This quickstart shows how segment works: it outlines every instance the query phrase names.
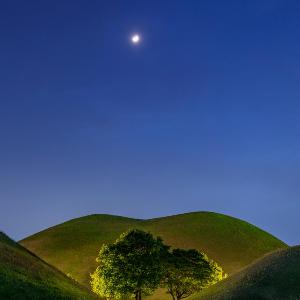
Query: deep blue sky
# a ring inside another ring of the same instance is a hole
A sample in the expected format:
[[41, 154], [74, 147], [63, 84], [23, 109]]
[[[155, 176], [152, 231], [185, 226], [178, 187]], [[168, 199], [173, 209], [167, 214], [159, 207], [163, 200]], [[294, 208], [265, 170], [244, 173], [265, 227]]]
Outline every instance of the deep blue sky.
[[[226, 213], [246, 220], [269, 231], [290, 244], [299, 244], [300, 213], [300, 120], [300, 1], [278, 0], [205, 0], [113, 1], [109, 0], [71, 1], [59, 0], [27, 1], [3, 0], [0, 6], [0, 229], [17, 239], [68, 219], [92, 213], [108, 213], [141, 218], [148, 218], [190, 211], [206, 210]], [[138, 31], [142, 36], [142, 43], [134, 47], [130, 42], [130, 35]]]

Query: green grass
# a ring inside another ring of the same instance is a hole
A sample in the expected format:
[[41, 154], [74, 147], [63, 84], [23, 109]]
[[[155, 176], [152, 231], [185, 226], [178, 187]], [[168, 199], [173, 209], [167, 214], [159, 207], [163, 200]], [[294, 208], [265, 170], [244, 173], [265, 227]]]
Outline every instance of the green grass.
[[241, 220], [220, 214], [205, 212], [198, 212], [148, 220], [139, 220], [116, 216], [104, 215], [92, 215], [72, 220], [48, 229], [22, 240], [21, 244], [55, 267], [68, 274], [84, 285], [89, 286], [90, 279], [89, 274], [95, 270], [96, 266], [95, 259], [103, 243], [113, 242], [120, 234], [129, 229], [137, 228], [151, 232], [155, 235], [161, 236], [166, 243], [174, 247], [189, 248], [195, 248], [205, 252], [211, 258], [220, 264], [227, 273], [231, 274], [238, 271], [266, 253], [278, 249], [287, 247], [283, 242], [259, 228]]
[[300, 246], [297, 246], [282, 250], [276, 251], [263, 257], [241, 271], [231, 276], [227, 279], [203, 291], [197, 295], [192, 297], [191, 300], [293, 300], [300, 299]]
[[11, 300], [32, 300], [36, 299], [43, 300], [53, 299], [60, 300], [68, 300], [77, 299], [88, 300], [97, 299], [88, 290], [69, 278], [61, 272], [47, 264], [24, 248], [10, 239], [4, 234], [0, 232], [0, 299]]

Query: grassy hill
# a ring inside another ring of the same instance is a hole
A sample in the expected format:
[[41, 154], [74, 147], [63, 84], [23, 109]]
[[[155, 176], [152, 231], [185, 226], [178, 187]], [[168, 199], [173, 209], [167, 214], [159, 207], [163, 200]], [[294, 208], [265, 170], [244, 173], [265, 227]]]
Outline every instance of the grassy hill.
[[7, 237], [7, 236], [0, 232], [0, 299], [11, 300], [32, 300], [37, 299], [48, 300], [69, 300], [74, 299], [91, 300], [96, 298], [86, 289], [82, 287], [62, 273], [41, 260], [24, 248]]
[[[103, 243], [113, 242], [120, 234], [129, 229], [136, 228], [151, 232], [155, 235], [161, 236], [166, 243], [174, 247], [189, 248], [195, 248], [205, 252], [211, 258], [220, 264], [227, 273], [232, 274], [249, 264], [266, 253], [277, 249], [287, 247], [284, 243], [266, 232], [244, 221], [221, 214], [206, 212], [197, 212], [167, 217], [145, 220], [141, 220], [109, 215], [92, 215], [72, 220], [40, 232], [21, 241], [22, 245], [29, 249], [43, 259], [87, 286], [90, 280], [89, 274], [95, 270], [96, 266], [95, 259]], [[160, 295], [158, 299], [163, 299]]]
[[274, 252], [258, 260], [240, 272], [236, 274], [195, 296], [191, 297], [191, 300], [262, 300], [293, 300], [300, 299], [300, 246]]

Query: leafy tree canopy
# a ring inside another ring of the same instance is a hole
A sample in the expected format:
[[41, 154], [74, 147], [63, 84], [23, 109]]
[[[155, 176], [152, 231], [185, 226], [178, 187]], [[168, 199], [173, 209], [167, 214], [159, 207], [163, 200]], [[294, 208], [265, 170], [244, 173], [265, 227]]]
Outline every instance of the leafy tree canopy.
[[167, 288], [168, 293], [172, 296], [173, 300], [178, 300], [183, 299], [204, 288], [221, 280], [225, 277], [221, 267], [214, 262], [208, 259], [206, 255], [194, 249], [191, 250], [175, 249], [170, 252], [165, 262], [165, 273], [163, 278], [162, 285]]
[[167, 255], [169, 247], [164, 245], [161, 238], [155, 238], [149, 233], [144, 232], [140, 230], [131, 230], [121, 235], [115, 243], [108, 245], [103, 245], [99, 253], [97, 260], [99, 265], [95, 272], [91, 275], [92, 279], [91, 283], [93, 291], [97, 294], [108, 298], [109, 299], [114, 298], [118, 299], [125, 295], [133, 295], [135, 299], [140, 300], [143, 294], [147, 295], [152, 293], [159, 285], [162, 279], [163, 273], [163, 267], [161, 263]]

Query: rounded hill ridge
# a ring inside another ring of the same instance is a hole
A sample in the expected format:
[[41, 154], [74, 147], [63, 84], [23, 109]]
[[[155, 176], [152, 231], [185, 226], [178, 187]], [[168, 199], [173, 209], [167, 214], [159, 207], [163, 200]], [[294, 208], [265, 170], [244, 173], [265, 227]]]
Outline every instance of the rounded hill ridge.
[[138, 229], [149, 231], [154, 235], [162, 237], [165, 243], [173, 247], [184, 248], [194, 248], [204, 252], [222, 266], [228, 274], [232, 274], [240, 270], [268, 252], [287, 247], [287, 245], [272, 235], [245, 221], [222, 214], [210, 212], [193, 212], [145, 220], [102, 214], [95, 214], [71, 220], [42, 231], [24, 239], [20, 243], [46, 261], [77, 280], [88, 287], [90, 279], [89, 274], [95, 270], [96, 266], [95, 259], [103, 243], [109, 243], [115, 241], [120, 234], [130, 229]]
[[251, 300], [255, 299], [260, 300], [291, 300], [300, 299], [300, 246], [295, 246], [290, 248], [276, 251], [266, 255], [253, 263], [239, 272], [231, 276], [225, 280], [211, 287], [192, 297], [191, 300]]
[[77, 283], [58, 270], [43, 261], [29, 251], [12, 240], [0, 231], [0, 299], [28, 300], [37, 299], [52, 300], [50, 299], [65, 300], [76, 300], [83, 299], [90, 300], [97, 298], [85, 288], [81, 286]]

